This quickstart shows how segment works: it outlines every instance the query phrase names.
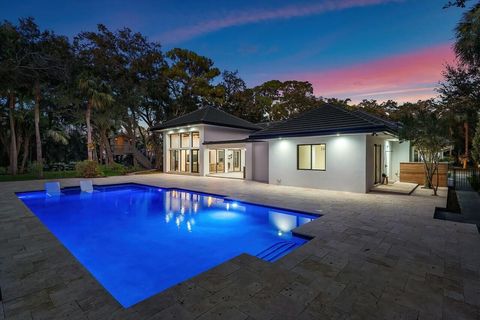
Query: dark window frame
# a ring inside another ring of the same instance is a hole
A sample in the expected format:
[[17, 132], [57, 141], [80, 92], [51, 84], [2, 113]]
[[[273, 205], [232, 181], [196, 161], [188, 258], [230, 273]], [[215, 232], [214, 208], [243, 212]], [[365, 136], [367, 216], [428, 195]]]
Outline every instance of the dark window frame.
[[[190, 144], [192, 149], [198, 149], [200, 146], [200, 132], [198, 131], [194, 131], [190, 132], [190, 137], [191, 139]], [[194, 146], [193, 142], [194, 140], [193, 138], [194, 134], [198, 134], [198, 142], [199, 142], [198, 146]]]
[[[315, 144], [297, 144], [297, 170], [306, 171], [326, 171], [327, 158], [326, 143], [317, 143]], [[325, 168], [323, 169], [313, 169], [313, 154], [312, 149], [313, 151], [313, 146], [320, 146], [323, 145], [325, 149]], [[300, 168], [300, 163], [299, 154], [300, 146], [309, 146], [310, 148], [310, 168], [308, 169]]]

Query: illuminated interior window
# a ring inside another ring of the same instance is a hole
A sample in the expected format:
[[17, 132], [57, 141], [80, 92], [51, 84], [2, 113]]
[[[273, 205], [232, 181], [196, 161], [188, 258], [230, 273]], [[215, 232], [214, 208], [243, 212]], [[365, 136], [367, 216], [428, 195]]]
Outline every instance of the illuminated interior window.
[[297, 170], [326, 170], [326, 148], [325, 144], [315, 144], [313, 145], [297, 145]]
[[199, 148], [200, 142], [199, 136], [199, 132], [192, 132], [192, 147], [195, 148]]
[[325, 170], [325, 161], [326, 159], [325, 146], [324, 144], [320, 144], [318, 145], [312, 145], [312, 169], [315, 170]]
[[170, 148], [179, 148], [180, 146], [180, 139], [179, 134], [171, 134], [170, 137]]
[[181, 136], [181, 146], [182, 148], [186, 148], [190, 147], [190, 133], [182, 133]]

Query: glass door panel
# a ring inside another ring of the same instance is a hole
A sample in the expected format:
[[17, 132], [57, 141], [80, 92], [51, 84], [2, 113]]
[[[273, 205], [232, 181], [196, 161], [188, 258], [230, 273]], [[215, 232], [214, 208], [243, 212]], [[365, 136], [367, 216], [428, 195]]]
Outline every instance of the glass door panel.
[[216, 150], [209, 150], [209, 173], [215, 173], [216, 171], [216, 162], [217, 164], [216, 157]]
[[219, 172], [225, 172], [225, 150], [217, 150], [217, 156], [216, 171]]
[[179, 171], [179, 154], [178, 150], [171, 150], [170, 153], [170, 171], [174, 172]]
[[190, 172], [190, 150], [181, 150], [181, 172]]
[[192, 173], [198, 173], [199, 171], [199, 167], [198, 156], [199, 150], [194, 149], [193, 151], [192, 149]]
[[233, 171], [236, 172], [240, 172], [241, 170], [241, 150], [237, 149], [235, 150], [233, 150]]

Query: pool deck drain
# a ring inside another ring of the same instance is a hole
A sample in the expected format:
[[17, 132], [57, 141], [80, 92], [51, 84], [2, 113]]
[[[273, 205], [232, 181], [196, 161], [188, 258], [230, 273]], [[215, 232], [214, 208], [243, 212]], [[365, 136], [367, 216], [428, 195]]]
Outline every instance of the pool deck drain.
[[[248, 181], [156, 174], [152, 175], [102, 178], [94, 180], [98, 184], [109, 184], [135, 182], [164, 187], [176, 187], [220, 194], [228, 193], [229, 197], [250, 202], [311, 212], [322, 208], [322, 217], [295, 230], [313, 238], [311, 241], [275, 262], [270, 263], [248, 255], [241, 255], [181, 284], [173, 287], [127, 309], [122, 308], [19, 200], [13, 192], [42, 189], [42, 181], [29, 181], [0, 183], [0, 283], [3, 299], [0, 303], [0, 319], [266, 319], [373, 318], [480, 319], [480, 237], [475, 227], [471, 225], [432, 219], [434, 207], [445, 207], [445, 190], [440, 190], [441, 197], [431, 197], [431, 191], [418, 188], [409, 197], [387, 194], [359, 194], [268, 185]], [[78, 179], [61, 180], [64, 186], [78, 186]]]

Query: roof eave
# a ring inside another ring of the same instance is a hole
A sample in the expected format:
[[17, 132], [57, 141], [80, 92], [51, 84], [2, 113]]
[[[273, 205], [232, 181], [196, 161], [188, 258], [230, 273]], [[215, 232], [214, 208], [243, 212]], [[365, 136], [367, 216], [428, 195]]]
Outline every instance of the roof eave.
[[213, 122], [207, 121], [193, 121], [195, 122], [190, 122], [182, 124], [171, 125], [161, 126], [155, 126], [150, 128], [149, 131], [161, 131], [169, 129], [188, 126], [195, 125], [203, 124], [208, 125], [213, 125], [223, 127], [239, 129], [247, 130], [252, 131], [257, 131], [262, 129], [259, 127], [250, 127], [234, 125], [221, 124]]
[[297, 137], [318, 136], [322, 136], [340, 134], [349, 134], [364, 133], [383, 132], [387, 132], [391, 133], [395, 135], [399, 133], [394, 129], [386, 126], [373, 126], [375, 127], [354, 128], [344, 129], [312, 131], [308, 132], [288, 133], [258, 134], [254, 134], [250, 136], [250, 139], [270, 139], [288, 137]]

